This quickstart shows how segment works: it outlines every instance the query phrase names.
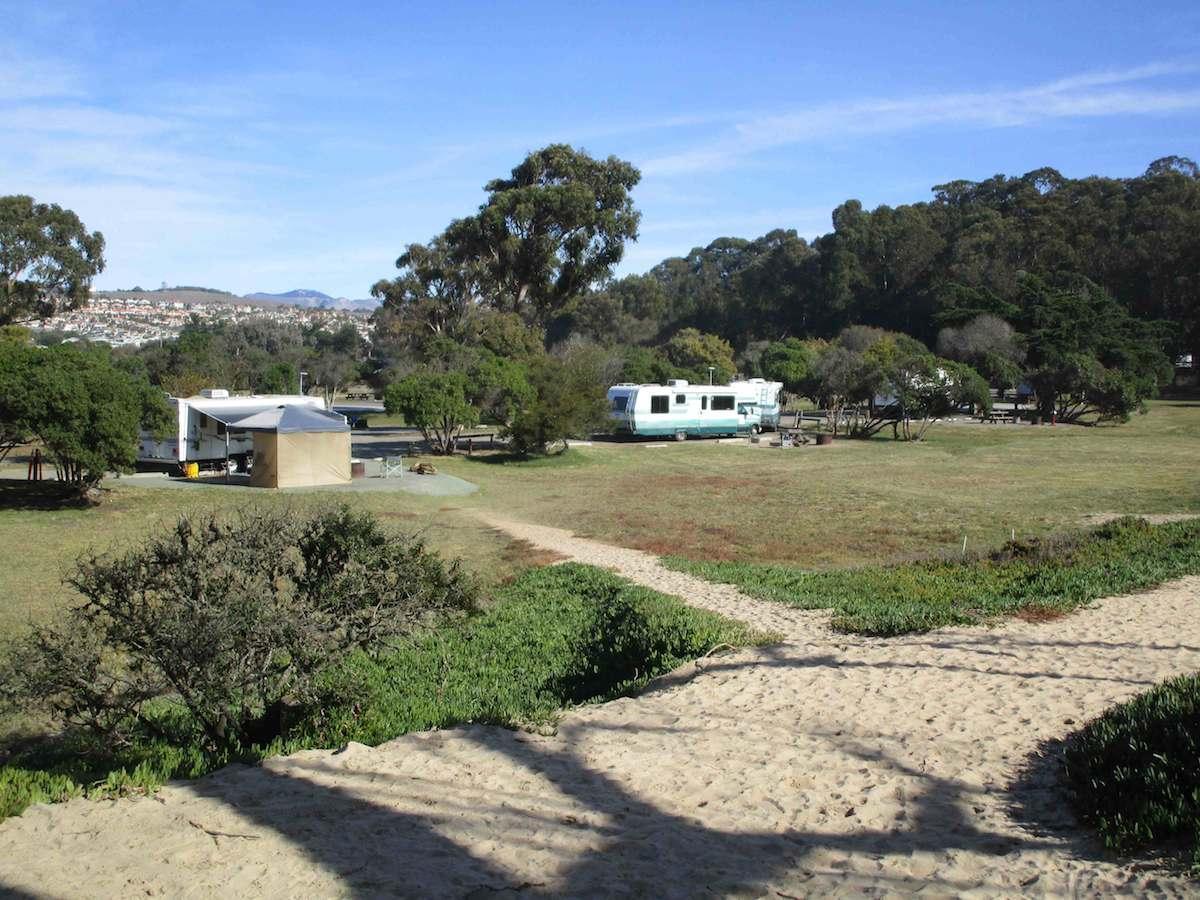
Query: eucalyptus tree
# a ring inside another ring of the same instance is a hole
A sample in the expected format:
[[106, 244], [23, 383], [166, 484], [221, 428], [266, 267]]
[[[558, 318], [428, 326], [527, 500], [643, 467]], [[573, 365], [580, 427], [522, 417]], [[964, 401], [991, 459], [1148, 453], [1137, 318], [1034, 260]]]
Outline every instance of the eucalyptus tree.
[[54, 204], [37, 203], [28, 195], [0, 196], [0, 325], [47, 319], [58, 313], [87, 305], [92, 278], [104, 269], [104, 239], [99, 231], [89, 232], [74, 212]]
[[380, 279], [371, 289], [371, 293], [383, 302], [373, 317], [378, 342], [400, 351], [419, 349], [424, 342], [434, 338], [463, 339], [469, 318], [483, 301], [483, 268], [476, 260], [456, 258], [445, 236], [440, 234], [427, 244], [414, 243], [407, 246], [395, 264], [400, 273], [392, 280]]
[[481, 266], [488, 301], [500, 310], [518, 313], [530, 321], [545, 326], [574, 299], [611, 274], [613, 267], [621, 260], [626, 242], [637, 238], [640, 214], [635, 210], [630, 192], [640, 179], [640, 173], [632, 164], [611, 156], [601, 161], [564, 144], [554, 144], [532, 153], [512, 170], [510, 178], [495, 179], [486, 185], [489, 197], [476, 214], [450, 223], [444, 238], [456, 261], [465, 266]]

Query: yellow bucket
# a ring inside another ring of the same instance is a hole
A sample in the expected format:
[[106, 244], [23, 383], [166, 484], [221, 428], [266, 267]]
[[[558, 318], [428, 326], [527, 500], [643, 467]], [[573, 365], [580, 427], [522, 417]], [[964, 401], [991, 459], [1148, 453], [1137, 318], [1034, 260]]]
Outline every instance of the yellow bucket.
[[195, 462], [186, 462], [183, 467], [185, 477], [189, 479], [197, 479], [199, 476], [199, 465]]

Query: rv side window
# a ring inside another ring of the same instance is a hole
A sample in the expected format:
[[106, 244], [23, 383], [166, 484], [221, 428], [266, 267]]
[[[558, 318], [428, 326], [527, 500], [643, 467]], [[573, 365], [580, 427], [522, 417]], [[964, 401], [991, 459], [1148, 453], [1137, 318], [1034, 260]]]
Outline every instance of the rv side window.
[[207, 427], [208, 423], [208, 415], [201, 413], [199, 417], [199, 427], [202, 429]]
[[701, 406], [702, 410], [707, 410], [708, 406], [708, 396], [702, 396], [701, 401]]
[[226, 432], [226, 425], [221, 422], [217, 422], [216, 427], [216, 432], [218, 436], [224, 436]]
[[612, 410], [615, 412], [622, 412], [626, 410], [628, 397], [624, 396], [613, 397], [612, 404]]
[[651, 414], [665, 414], [669, 412], [669, 396], [665, 395], [656, 395], [651, 397]]
[[686, 396], [683, 394], [676, 394], [675, 397], [675, 404], [684, 404], [686, 401]]
[[723, 410], [733, 410], [735, 407], [735, 397], [731, 395], [717, 395], [712, 397], [712, 408], [714, 411]]

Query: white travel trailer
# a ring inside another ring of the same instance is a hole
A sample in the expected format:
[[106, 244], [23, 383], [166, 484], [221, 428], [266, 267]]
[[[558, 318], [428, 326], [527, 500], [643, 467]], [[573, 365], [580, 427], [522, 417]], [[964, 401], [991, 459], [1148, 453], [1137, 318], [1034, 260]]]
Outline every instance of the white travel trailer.
[[761, 419], [757, 403], [757, 393], [743, 392], [733, 385], [693, 385], [681, 380], [671, 380], [664, 385], [623, 383], [611, 387], [607, 393], [611, 417], [617, 434], [669, 437], [681, 441], [690, 436], [710, 436], [746, 434], [759, 431]]
[[245, 471], [250, 463], [253, 446], [252, 434], [227, 427], [229, 423], [282, 406], [304, 406], [325, 410], [324, 400], [317, 396], [291, 395], [263, 395], [231, 397], [226, 389], [206, 389], [197, 396], [185, 398], [168, 397], [167, 401], [173, 410], [175, 422], [174, 434], [161, 441], [147, 431], [141, 433], [137, 463], [144, 468], [173, 468], [192, 461], [203, 467], [224, 467], [227, 460], [233, 462], [239, 471]]

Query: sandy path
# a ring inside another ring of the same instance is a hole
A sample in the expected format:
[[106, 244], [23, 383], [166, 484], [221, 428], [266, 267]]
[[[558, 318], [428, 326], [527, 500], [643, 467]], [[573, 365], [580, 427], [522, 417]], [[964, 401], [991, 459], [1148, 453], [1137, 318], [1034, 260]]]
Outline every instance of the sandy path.
[[762, 630], [780, 633], [790, 639], [823, 638], [828, 636], [829, 612], [796, 609], [747, 596], [731, 585], [713, 583], [692, 575], [666, 568], [656, 556], [642, 551], [616, 546], [577, 536], [563, 529], [528, 523], [480, 513], [479, 518], [486, 524], [542, 549], [553, 551], [570, 560], [613, 570], [631, 581], [686, 600], [690, 605], [706, 609], [747, 623]]
[[[1066, 619], [1043, 625], [1015, 622], [997, 629], [955, 629], [887, 641], [834, 636], [809, 617], [790, 622], [787, 643], [685, 666], [642, 696], [570, 712], [552, 737], [475, 726], [406, 736], [374, 749], [353, 745], [339, 753], [312, 751], [169, 786], [154, 799], [41, 806], [0, 825], [0, 886], [51, 896], [212, 895], [297, 896], [492, 896], [506, 888], [544, 895], [678, 897], [738, 894], [779, 897], [848, 892], [995, 895], [1188, 894], [1196, 885], [1148, 870], [1108, 863], [1074, 829], [1045, 757], [1075, 724], [1167, 676], [1200, 667], [1200, 577], [1140, 595], [1109, 599]], [[750, 599], [720, 591], [699, 598], [710, 609], [742, 608], [757, 625], [778, 621]]]

